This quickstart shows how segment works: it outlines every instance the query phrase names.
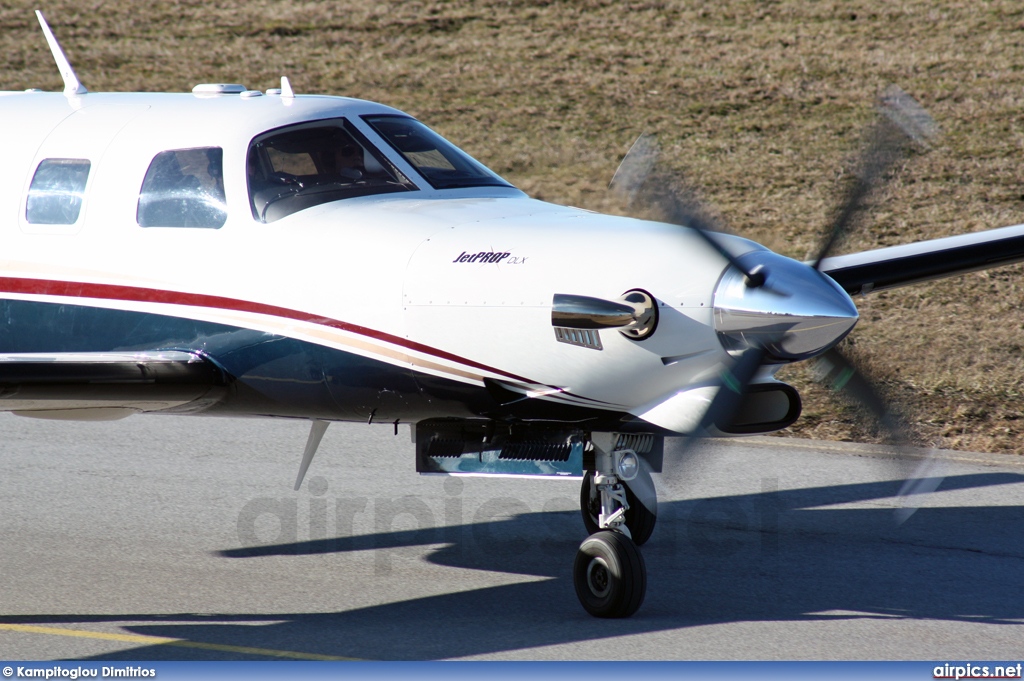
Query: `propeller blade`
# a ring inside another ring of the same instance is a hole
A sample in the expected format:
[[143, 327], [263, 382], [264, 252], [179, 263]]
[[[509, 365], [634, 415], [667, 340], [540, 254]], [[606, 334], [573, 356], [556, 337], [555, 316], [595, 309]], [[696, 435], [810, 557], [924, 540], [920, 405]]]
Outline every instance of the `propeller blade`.
[[766, 354], [764, 345], [756, 345], [745, 349], [732, 366], [724, 370], [720, 376], [720, 387], [711, 402], [695, 432], [698, 437], [705, 435], [710, 427], [731, 423], [732, 417], [738, 410], [746, 390], [760, 366]]
[[939, 133], [938, 126], [930, 115], [914, 98], [894, 84], [887, 87], [880, 97], [879, 111], [900, 129], [902, 133], [926, 150], [931, 148], [930, 143]]
[[945, 477], [945, 467], [936, 457], [933, 449], [926, 458], [921, 460], [910, 475], [904, 482], [897, 496], [900, 502], [900, 508], [896, 509], [895, 516], [897, 524], [901, 524], [911, 517], [920, 507], [916, 502], [915, 496], [935, 492]]
[[890, 168], [904, 155], [911, 140], [927, 147], [927, 140], [935, 136], [937, 128], [930, 116], [912, 97], [897, 86], [891, 84], [880, 98], [876, 122], [866, 131], [866, 142], [856, 177], [849, 185], [825, 238], [811, 266], [819, 270], [821, 262], [831, 251], [835, 245], [849, 230], [858, 213], [864, 208], [867, 197], [885, 177]]
[[733, 417], [738, 411], [744, 395], [762, 363], [767, 352], [764, 345], [753, 345], [742, 352], [732, 365], [722, 370], [719, 379], [719, 387], [696, 428], [687, 436], [679, 449], [679, 453], [670, 460], [667, 456], [663, 468], [662, 478], [669, 486], [673, 486], [685, 464], [699, 446], [701, 441], [710, 436], [710, 427], [730, 423]]
[[834, 347], [815, 360], [814, 369], [818, 380], [828, 386], [834, 392], [847, 394], [849, 398], [865, 407], [870, 413], [876, 423], [884, 433], [887, 440], [895, 444], [902, 444], [903, 434], [889, 406], [874, 386], [841, 351]]
[[941, 483], [944, 477], [939, 471], [937, 463], [931, 454], [921, 459], [918, 449], [913, 447], [907, 437], [908, 427], [899, 415], [886, 401], [853, 361], [836, 348], [832, 348], [814, 361], [818, 380], [829, 386], [834, 392], [846, 394], [849, 398], [865, 407], [869, 411], [882, 432], [886, 443], [895, 447], [900, 476], [906, 480], [897, 494], [900, 505], [896, 512], [897, 523], [902, 524], [918, 509], [915, 497], [935, 491]]
[[615, 195], [624, 199], [629, 206], [633, 205], [637, 195], [655, 166], [658, 156], [658, 146], [656, 136], [645, 133], [639, 136], [623, 159], [615, 172], [609, 185], [609, 190]]
[[627, 205], [632, 206], [638, 199], [661, 212], [667, 222], [691, 228], [723, 258], [744, 275], [749, 287], [761, 287], [765, 282], [765, 273], [757, 268], [752, 269], [741, 263], [716, 235], [724, 230], [705, 210], [692, 187], [678, 177], [673, 177], [657, 168], [659, 152], [656, 136], [644, 133], [637, 139], [618, 167], [609, 186], [610, 190], [627, 201]]

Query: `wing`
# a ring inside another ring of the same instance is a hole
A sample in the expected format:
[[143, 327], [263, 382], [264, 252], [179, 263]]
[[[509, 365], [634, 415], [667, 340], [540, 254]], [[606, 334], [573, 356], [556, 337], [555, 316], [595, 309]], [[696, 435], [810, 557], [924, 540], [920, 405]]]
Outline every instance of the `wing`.
[[120, 418], [137, 412], [170, 411], [177, 413], [200, 411], [218, 401], [226, 393], [228, 378], [210, 359], [198, 354], [180, 351], [151, 351], [132, 353], [36, 353], [0, 354], [0, 411], [10, 411], [20, 415], [59, 419], [96, 420]]
[[1024, 224], [1009, 227], [885, 248], [847, 255], [826, 258], [822, 261], [820, 269], [831, 277], [850, 294], [867, 293], [1024, 261]]

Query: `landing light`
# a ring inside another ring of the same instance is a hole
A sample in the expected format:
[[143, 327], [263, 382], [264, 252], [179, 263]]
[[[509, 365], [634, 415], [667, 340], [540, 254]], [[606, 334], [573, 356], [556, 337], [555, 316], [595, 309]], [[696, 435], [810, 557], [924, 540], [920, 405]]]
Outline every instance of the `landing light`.
[[639, 472], [640, 467], [638, 455], [632, 450], [623, 450], [618, 453], [616, 467], [617, 477], [621, 480], [626, 481], [630, 481], [636, 478]]

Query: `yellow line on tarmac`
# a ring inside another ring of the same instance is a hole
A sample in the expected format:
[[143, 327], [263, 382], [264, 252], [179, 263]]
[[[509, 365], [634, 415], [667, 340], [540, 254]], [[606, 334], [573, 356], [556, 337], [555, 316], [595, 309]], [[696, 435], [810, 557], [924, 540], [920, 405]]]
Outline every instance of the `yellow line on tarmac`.
[[299, 652], [240, 646], [217, 644], [154, 636], [102, 632], [30, 625], [0, 623], [0, 630], [28, 633], [44, 634], [134, 643], [146, 645], [161, 645], [259, 656], [307, 660], [332, 661], [355, 661], [359, 659]]

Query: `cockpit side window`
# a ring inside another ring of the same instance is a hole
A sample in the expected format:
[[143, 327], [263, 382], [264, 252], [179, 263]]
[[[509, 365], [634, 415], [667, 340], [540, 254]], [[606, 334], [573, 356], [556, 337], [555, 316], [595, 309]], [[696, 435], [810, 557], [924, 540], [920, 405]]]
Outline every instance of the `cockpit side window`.
[[255, 139], [250, 146], [247, 159], [247, 176], [253, 216], [263, 222], [273, 222], [301, 210], [328, 202], [355, 197], [413, 190], [415, 186], [376, 149], [345, 119], [315, 122], [273, 131]]
[[140, 193], [137, 212], [137, 223], [143, 227], [177, 227], [220, 228], [225, 224], [227, 214], [223, 175], [223, 153], [221, 148], [215, 147], [197, 148], [165, 151], [156, 155], [148, 168]]
[[413, 166], [436, 189], [444, 189], [489, 186], [512, 187], [508, 183], [469, 156], [422, 123], [412, 118], [393, 115], [377, 115], [373, 116], [362, 116], [364, 120]]
[[26, 203], [26, 221], [31, 224], [49, 224], [70, 225], [76, 223], [81, 211], [83, 196], [91, 166], [90, 161], [82, 159], [44, 159], [38, 166], [31, 182]]

